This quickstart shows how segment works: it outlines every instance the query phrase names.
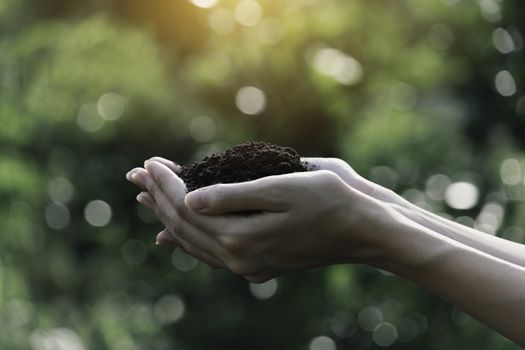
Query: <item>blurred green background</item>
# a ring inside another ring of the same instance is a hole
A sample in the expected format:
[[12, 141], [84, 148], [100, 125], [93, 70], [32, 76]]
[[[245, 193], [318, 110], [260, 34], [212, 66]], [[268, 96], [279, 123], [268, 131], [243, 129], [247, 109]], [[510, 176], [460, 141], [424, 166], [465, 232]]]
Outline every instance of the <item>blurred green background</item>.
[[525, 118], [524, 65], [525, 2], [518, 0], [367, 0], [191, 0], [85, 0], [0, 0], [0, 349], [67, 350], [98, 349], [297, 349], [320, 350], [349, 349], [518, 349], [513, 344], [426, 291], [388, 273], [361, 266], [336, 266], [290, 274], [257, 286], [227, 272], [213, 270], [175, 249], [154, 247], [154, 235], [163, 227], [135, 202], [136, 188], [124, 180], [125, 172], [155, 154], [186, 163], [246, 140], [262, 140], [295, 147], [302, 155], [341, 157], [368, 178], [394, 190], [414, 203], [469, 226], [519, 242], [525, 242]]

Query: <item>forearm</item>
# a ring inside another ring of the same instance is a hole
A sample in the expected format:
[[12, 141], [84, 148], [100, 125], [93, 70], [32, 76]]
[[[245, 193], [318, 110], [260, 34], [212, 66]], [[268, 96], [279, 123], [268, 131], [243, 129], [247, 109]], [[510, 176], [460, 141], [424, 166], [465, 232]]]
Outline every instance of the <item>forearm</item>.
[[385, 188], [362, 177], [358, 174], [345, 162], [338, 159], [316, 158], [308, 158], [307, 160], [321, 169], [327, 169], [334, 172], [344, 181], [353, 188], [368, 196], [389, 206], [409, 219], [439, 234], [454, 240], [463, 244], [512, 263], [525, 267], [525, 245], [510, 241], [481, 232], [435, 215], [416, 206], [390, 190]]
[[389, 235], [382, 247], [384, 252], [375, 265], [380, 268], [392, 272], [434, 292], [444, 299], [485, 324], [521, 345], [525, 347], [525, 334], [522, 321], [525, 310], [525, 268], [485, 253], [437, 233], [420, 225], [400, 217], [395, 212], [390, 214], [396, 223], [390, 228], [393, 235]]
[[468, 227], [446, 219], [411, 204], [403, 206], [394, 205], [394, 208], [403, 215], [413, 221], [437, 233], [447, 237], [465, 245], [520, 266], [525, 267], [525, 245], [514, 242], [497, 237]]

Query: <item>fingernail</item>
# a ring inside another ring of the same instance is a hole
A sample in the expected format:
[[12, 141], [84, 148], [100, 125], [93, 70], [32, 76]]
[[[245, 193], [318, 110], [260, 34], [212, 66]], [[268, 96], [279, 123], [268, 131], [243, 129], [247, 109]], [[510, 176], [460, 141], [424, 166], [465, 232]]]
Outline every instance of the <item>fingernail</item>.
[[156, 246], [172, 245], [176, 244], [174, 242], [169, 240], [163, 239], [157, 239], [155, 243]]
[[125, 174], [127, 175], [125, 176], [128, 181], [132, 180], [131, 179], [131, 171], [129, 171]]
[[204, 191], [200, 191], [198, 190], [190, 193], [185, 196], [185, 203], [187, 207], [193, 210], [198, 211], [202, 210], [206, 207]]
[[142, 192], [140, 193], [136, 196], [136, 200], [140, 203], [142, 203], [144, 199], [143, 194]]

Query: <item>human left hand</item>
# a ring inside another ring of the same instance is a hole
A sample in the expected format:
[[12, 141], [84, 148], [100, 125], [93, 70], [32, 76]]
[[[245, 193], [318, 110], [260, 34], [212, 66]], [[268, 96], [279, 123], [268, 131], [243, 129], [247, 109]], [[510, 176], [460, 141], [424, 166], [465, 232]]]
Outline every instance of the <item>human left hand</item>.
[[134, 169], [131, 180], [148, 191], [149, 195], [139, 196], [139, 202], [152, 209], [167, 228], [188, 253], [213, 265], [226, 267], [252, 281], [260, 282], [294, 269], [344, 262], [362, 262], [372, 258], [377, 252], [376, 238], [377, 230], [370, 229], [379, 210], [384, 209], [380, 203], [351, 188], [332, 171], [320, 171], [271, 176], [243, 183], [214, 185], [194, 191], [186, 195], [184, 183], [166, 166], [156, 161], [149, 161], [144, 169]]

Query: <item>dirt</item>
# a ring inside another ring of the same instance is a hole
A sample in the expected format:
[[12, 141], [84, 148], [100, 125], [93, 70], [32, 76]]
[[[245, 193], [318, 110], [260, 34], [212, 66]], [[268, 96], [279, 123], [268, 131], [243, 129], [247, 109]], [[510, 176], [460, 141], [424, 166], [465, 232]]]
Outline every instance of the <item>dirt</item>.
[[264, 142], [249, 142], [233, 146], [220, 153], [214, 154], [194, 163], [182, 167], [182, 171], [179, 175], [186, 185], [189, 192], [199, 188], [215, 184], [224, 183], [235, 183], [249, 181], [268, 176], [307, 171], [307, 162], [301, 162], [299, 154], [292, 148], [288, 147], [284, 147]]

